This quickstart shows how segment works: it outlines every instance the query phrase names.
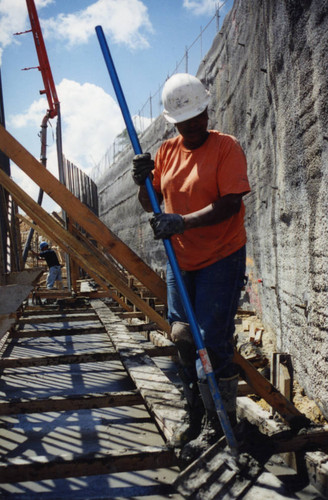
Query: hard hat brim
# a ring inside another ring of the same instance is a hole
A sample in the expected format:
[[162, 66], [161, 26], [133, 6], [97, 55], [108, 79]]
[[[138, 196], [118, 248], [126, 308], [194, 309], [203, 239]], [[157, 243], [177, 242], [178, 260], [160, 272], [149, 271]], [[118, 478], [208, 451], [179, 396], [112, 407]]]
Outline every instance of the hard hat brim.
[[202, 102], [202, 105], [195, 109], [187, 110], [184, 111], [179, 114], [175, 112], [174, 116], [164, 109], [163, 111], [163, 115], [166, 120], [170, 123], [174, 124], [186, 121], [197, 116], [203, 112], [207, 107], [210, 99], [208, 95], [206, 100]]

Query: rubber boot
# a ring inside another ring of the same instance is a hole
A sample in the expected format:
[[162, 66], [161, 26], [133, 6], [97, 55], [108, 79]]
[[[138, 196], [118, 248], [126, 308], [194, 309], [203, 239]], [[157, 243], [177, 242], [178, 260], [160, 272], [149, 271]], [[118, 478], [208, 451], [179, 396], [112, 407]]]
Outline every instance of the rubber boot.
[[[224, 434], [220, 423], [209, 387], [207, 383], [199, 383], [198, 385], [205, 408], [205, 414], [203, 418], [201, 431], [197, 438], [189, 442], [183, 449], [180, 458], [183, 464], [187, 465], [192, 462], [197, 458], [212, 445], [221, 438]], [[232, 427], [236, 424], [236, 404], [238, 384], [238, 374], [231, 377], [223, 379], [219, 379], [218, 386], [223, 403]]]
[[181, 449], [190, 441], [195, 439], [201, 431], [202, 420], [205, 410], [202, 400], [200, 396], [198, 387], [196, 382], [189, 384], [182, 382], [184, 392], [187, 402], [186, 415], [182, 423], [178, 425], [171, 438], [167, 443], [167, 447]]
[[231, 425], [233, 428], [237, 423], [237, 418], [236, 414], [237, 404], [238, 382], [239, 376], [240, 375], [236, 374], [232, 376], [227, 378], [219, 378], [218, 385], [221, 397]]
[[202, 420], [201, 430], [198, 436], [187, 444], [184, 447], [181, 453], [180, 458], [182, 465], [187, 465], [192, 462], [198, 457], [207, 449], [218, 440], [221, 435], [221, 427], [216, 412], [213, 400], [207, 383], [198, 383], [198, 385], [205, 409], [205, 413]]
[[188, 324], [180, 322], [173, 322], [171, 332], [171, 339], [178, 348], [180, 368], [179, 372], [183, 387], [184, 393], [187, 403], [187, 412], [186, 417], [182, 423], [176, 429], [172, 437], [167, 444], [169, 447], [178, 448], [183, 448], [187, 442], [196, 438], [200, 432], [202, 419], [205, 411], [198, 387], [197, 382], [197, 378], [195, 365], [196, 357], [196, 350], [191, 332]]

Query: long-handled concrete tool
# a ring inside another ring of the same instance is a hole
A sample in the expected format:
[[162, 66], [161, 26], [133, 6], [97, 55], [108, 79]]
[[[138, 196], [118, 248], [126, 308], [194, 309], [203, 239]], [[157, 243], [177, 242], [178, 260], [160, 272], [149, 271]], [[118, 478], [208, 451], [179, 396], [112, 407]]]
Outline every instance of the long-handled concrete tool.
[[[207, 379], [228, 448], [223, 449], [225, 445], [223, 438], [206, 451], [178, 476], [174, 486], [183, 495], [196, 500], [214, 500], [230, 498], [242, 498], [247, 490], [254, 484], [261, 473], [266, 461], [273, 451], [271, 444], [259, 437], [259, 433], [255, 434], [246, 432], [242, 421], [238, 430], [239, 436], [238, 440], [239, 444], [237, 449], [237, 442], [223, 404], [206, 348], [205, 348], [195, 316], [170, 240], [166, 238], [163, 243], [176, 280], [193, 336]], [[108, 47], [101, 26], [96, 26], [96, 32], [116, 95], [118, 99], [133, 148], [136, 155], [142, 153], [140, 145]], [[149, 177], [146, 182], [147, 191], [155, 214], [161, 212], [157, 197]], [[292, 414], [295, 418], [299, 418], [299, 413], [293, 408]]]
[[[232, 455], [237, 456], [237, 443], [220, 394], [211, 363], [200, 332], [195, 316], [175, 255], [170, 239], [164, 239], [163, 241], [169, 262], [170, 262], [184, 307], [193, 336], [194, 341], [206, 375], [209, 386], [220, 422]], [[108, 71], [120, 106], [127, 129], [135, 154], [142, 153], [141, 147], [126, 102], [107, 43], [101, 26], [96, 26], [96, 31]], [[146, 178], [146, 186], [153, 210], [155, 214], [162, 213], [150, 178]]]

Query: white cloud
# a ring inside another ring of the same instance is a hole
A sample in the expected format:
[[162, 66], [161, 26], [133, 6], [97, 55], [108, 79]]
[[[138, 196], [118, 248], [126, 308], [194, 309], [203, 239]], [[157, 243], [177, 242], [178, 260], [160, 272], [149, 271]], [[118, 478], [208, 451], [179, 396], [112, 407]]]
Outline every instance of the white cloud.
[[62, 121], [63, 127], [63, 147], [65, 156], [71, 161], [88, 172], [97, 163], [98, 163], [118, 133], [124, 128], [124, 124], [120, 109], [115, 100], [101, 88], [93, 84], [87, 83], [82, 85], [76, 82], [64, 79], [58, 87], [58, 95], [60, 96]]
[[[64, 78], [57, 87], [61, 110], [63, 152], [65, 157], [90, 176], [93, 168], [102, 158], [116, 137], [124, 128], [124, 122], [118, 105], [114, 99], [101, 88], [93, 84], [88, 83], [82, 84]], [[34, 101], [25, 113], [9, 117], [9, 124], [12, 129], [23, 130], [27, 127], [39, 128], [46, 111], [47, 103], [44, 96], [36, 101]], [[58, 178], [58, 166], [55, 134], [57, 118], [48, 121], [47, 138], [47, 169]], [[38, 186], [19, 169], [13, 165], [12, 172], [14, 180], [35, 200], [38, 194]], [[47, 202], [47, 207], [54, 207], [53, 202]]]
[[101, 25], [105, 33], [109, 35], [115, 43], [125, 44], [134, 49], [141, 48], [149, 46], [145, 33], [151, 33], [153, 29], [149, 19], [147, 8], [141, 0], [99, 0], [82, 10], [68, 14], [60, 14], [55, 18], [43, 20], [42, 24], [44, 28], [45, 37], [50, 37], [68, 41], [69, 45], [74, 45], [86, 43], [91, 36], [95, 34], [95, 26]]
[[[90, 171], [94, 165], [98, 163], [115, 138], [124, 128], [124, 122], [118, 105], [114, 99], [101, 88], [91, 83], [82, 84], [64, 78], [57, 87], [60, 103], [62, 130], [63, 151], [67, 159], [83, 170]], [[46, 111], [46, 102], [43, 97], [33, 102], [26, 112], [8, 118], [11, 128], [21, 128], [33, 125], [38, 128]], [[48, 163], [52, 165], [57, 163], [55, 143], [48, 150]], [[54, 129], [56, 125], [51, 121]], [[55, 169], [50, 166], [50, 171]], [[48, 139], [48, 143], [54, 142]]]
[[219, 4], [221, 5], [223, 3], [222, 1], [214, 0], [183, 0], [183, 7], [190, 11], [195, 15], [214, 15], [215, 11]]
[[41, 122], [43, 117], [46, 113], [47, 106], [47, 102], [44, 97], [38, 100], [33, 102], [30, 106], [27, 111], [21, 114], [14, 115], [9, 117], [9, 122], [12, 127], [17, 128], [22, 128], [28, 125], [34, 125], [38, 127]]
[[[70, 46], [88, 42], [90, 37], [95, 34], [95, 25], [102, 25], [104, 32], [111, 37], [115, 43], [124, 44], [133, 49], [149, 47], [146, 35], [153, 32], [153, 28], [149, 19], [147, 8], [141, 0], [97, 0], [85, 9], [69, 14], [59, 14], [56, 18], [46, 19], [39, 19], [44, 37], [56, 38], [67, 42]], [[0, 0], [0, 64], [3, 51], [11, 43], [20, 43], [20, 39], [12, 34], [30, 29], [27, 6], [25, 0]], [[42, 8], [55, 2], [53, 0], [36, 0], [36, 6], [39, 17], [42, 16]], [[58, 9], [61, 3], [58, 2]]]
[[[0, 0], [0, 63], [3, 49], [12, 43], [19, 43], [19, 39], [13, 35], [15, 33], [20, 32], [30, 28], [27, 24], [28, 12], [26, 2], [21, 0]], [[53, 3], [54, 0], [36, 0], [36, 8], [39, 10], [49, 4]]]

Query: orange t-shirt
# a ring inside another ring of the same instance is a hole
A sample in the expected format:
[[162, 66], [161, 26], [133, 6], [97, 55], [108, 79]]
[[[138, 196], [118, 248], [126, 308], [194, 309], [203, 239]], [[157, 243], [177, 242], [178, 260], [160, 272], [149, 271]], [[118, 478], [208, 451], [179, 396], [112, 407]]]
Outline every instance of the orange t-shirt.
[[[163, 143], [156, 154], [153, 184], [155, 191], [162, 193], [164, 200], [166, 213], [177, 213], [183, 215], [202, 209], [219, 198], [229, 194], [249, 193], [250, 189], [247, 177], [247, 165], [245, 155], [237, 140], [232, 136], [215, 131], [210, 131], [210, 135], [202, 146], [193, 150], [186, 149], [182, 143], [183, 137], [180, 135]], [[239, 213], [218, 224], [191, 229], [182, 234], [172, 236], [171, 240], [180, 268], [187, 271], [203, 268], [231, 254], [241, 248], [246, 242], [246, 232], [244, 226], [245, 208], [243, 202]]]

